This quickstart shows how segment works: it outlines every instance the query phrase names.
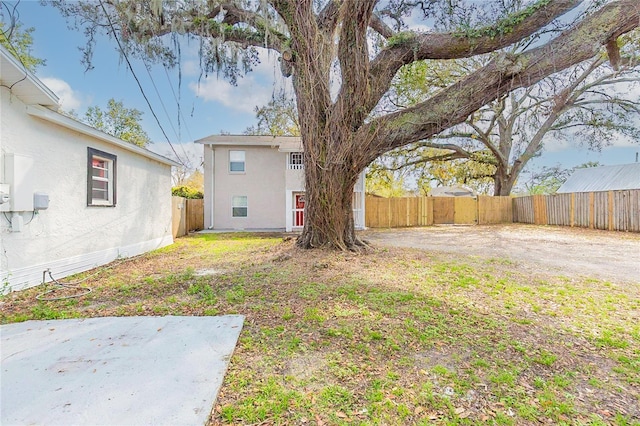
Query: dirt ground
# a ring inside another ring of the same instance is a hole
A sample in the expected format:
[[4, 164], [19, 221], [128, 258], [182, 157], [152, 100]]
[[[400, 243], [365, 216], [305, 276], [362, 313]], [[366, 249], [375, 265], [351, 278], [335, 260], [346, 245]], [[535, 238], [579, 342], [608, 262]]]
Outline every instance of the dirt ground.
[[606, 280], [640, 282], [640, 234], [595, 230], [579, 228], [508, 224], [504, 225], [474, 226], [436, 226], [420, 228], [386, 229], [371, 229], [364, 232], [361, 237], [378, 246], [409, 247], [440, 252], [448, 252], [488, 258], [501, 258], [510, 260], [520, 267], [527, 270], [536, 269], [541, 272], [557, 275], [594, 277]]

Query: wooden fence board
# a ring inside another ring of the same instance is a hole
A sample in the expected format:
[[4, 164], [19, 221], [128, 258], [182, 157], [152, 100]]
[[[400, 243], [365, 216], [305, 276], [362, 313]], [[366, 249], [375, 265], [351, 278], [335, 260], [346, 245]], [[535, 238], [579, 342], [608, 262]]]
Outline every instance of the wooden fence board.
[[186, 199], [186, 228], [187, 232], [200, 230], [204, 229], [204, 199]]
[[[392, 227], [429, 226], [435, 223], [442, 224], [470, 224], [477, 223], [480, 215], [487, 218], [484, 223], [512, 222], [512, 209], [510, 197], [486, 197], [482, 208], [475, 198], [435, 197], [416, 197], [386, 198], [367, 196], [365, 200], [365, 223], [367, 227]], [[492, 210], [488, 213], [484, 212], [483, 207]]]
[[455, 204], [454, 197], [433, 197], [434, 209], [434, 224], [453, 224], [455, 219]]
[[570, 226], [571, 222], [570, 214], [571, 212], [571, 194], [554, 194], [546, 197], [546, 202], [547, 224], [552, 225]]
[[594, 209], [593, 227], [604, 230], [608, 229], [608, 196], [607, 192], [595, 192], [593, 197], [594, 201], [593, 205]]
[[190, 231], [200, 230], [204, 228], [204, 200], [200, 199], [185, 199], [181, 197], [172, 196], [172, 233], [174, 238], [186, 235]]
[[591, 214], [590, 199], [589, 193], [575, 193], [575, 211], [574, 222], [575, 226], [584, 227], [589, 227]]
[[477, 210], [478, 214], [477, 221], [478, 224], [486, 224], [509, 223], [513, 222], [513, 197], [497, 196], [477, 196], [477, 204], [478, 202]]
[[533, 195], [534, 224], [548, 224], [548, 219], [546, 205], [546, 197], [543, 195]]
[[520, 197], [513, 199], [513, 214], [514, 222], [584, 227], [606, 230], [640, 232], [640, 190], [626, 190], [622, 191], [609, 191], [586, 193], [556, 194], [544, 196], [540, 195]]
[[453, 224], [477, 224], [477, 199], [470, 197], [445, 197], [448, 198], [452, 198], [454, 201], [454, 211], [453, 218], [454, 216]]
[[533, 196], [529, 196], [525, 197], [518, 197], [513, 200], [514, 208], [513, 218], [514, 222], [521, 223], [525, 223], [534, 224], [535, 220], [533, 200]]
[[181, 197], [172, 196], [172, 232], [173, 238], [177, 238], [186, 234], [185, 223], [186, 225], [186, 215], [185, 200]]

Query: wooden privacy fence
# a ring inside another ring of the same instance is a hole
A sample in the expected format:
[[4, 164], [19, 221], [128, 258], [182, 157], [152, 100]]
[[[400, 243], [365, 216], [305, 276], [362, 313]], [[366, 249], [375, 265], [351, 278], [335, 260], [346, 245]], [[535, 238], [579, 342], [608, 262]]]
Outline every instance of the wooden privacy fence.
[[204, 228], [204, 199], [187, 199], [180, 197], [172, 196], [172, 229], [174, 238], [186, 235], [190, 231], [200, 230]]
[[511, 197], [493, 197], [489, 196], [467, 197], [414, 197], [384, 198], [372, 196], [367, 196], [365, 200], [365, 223], [368, 228], [384, 227], [389, 228], [398, 227], [427, 226], [435, 224], [487, 224], [512, 222], [512, 206]]
[[640, 232], [640, 190], [622, 190], [585, 193], [574, 193], [518, 197], [514, 199], [513, 221], [523, 223], [584, 227], [607, 230]]

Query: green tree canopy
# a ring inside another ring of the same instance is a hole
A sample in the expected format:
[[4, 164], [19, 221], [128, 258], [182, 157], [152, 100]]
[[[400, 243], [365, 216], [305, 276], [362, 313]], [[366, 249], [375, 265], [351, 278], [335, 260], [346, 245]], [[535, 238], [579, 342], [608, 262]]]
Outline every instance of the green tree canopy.
[[5, 22], [0, 21], [0, 43], [23, 64], [26, 69], [34, 73], [39, 66], [45, 66], [46, 60], [35, 57], [31, 53], [31, 48], [33, 44], [33, 38], [32, 34], [35, 29], [31, 28], [22, 29], [22, 24], [18, 23], [11, 25], [6, 25]]
[[85, 122], [95, 128], [113, 136], [141, 147], [145, 147], [151, 142], [147, 134], [142, 127], [140, 122], [142, 117], [143, 112], [133, 108], [126, 108], [122, 101], [116, 101], [113, 99], [109, 99], [107, 109], [103, 111], [99, 106], [89, 107], [85, 115]]
[[[492, 177], [494, 195], [509, 195], [519, 176], [531, 159], [543, 154], [545, 142], [561, 139], [586, 149], [599, 150], [624, 137], [640, 142], [640, 99], [633, 93], [640, 85], [640, 51], [633, 42], [639, 39], [636, 31], [619, 40], [620, 58], [617, 64], [609, 63], [603, 47], [601, 55], [548, 77], [533, 85], [501, 95], [469, 116], [466, 120], [430, 138], [390, 152], [378, 161], [388, 165], [391, 170], [406, 169], [420, 181], [433, 179], [434, 164], [451, 162], [457, 165], [453, 175], [461, 179], [458, 183], [469, 184], [468, 180], [477, 180], [485, 185], [487, 177]], [[492, 57], [434, 62], [416, 62], [402, 70], [389, 95], [388, 103], [394, 106], [410, 106], [432, 96], [432, 91], [451, 84], [463, 75], [483, 67]]]

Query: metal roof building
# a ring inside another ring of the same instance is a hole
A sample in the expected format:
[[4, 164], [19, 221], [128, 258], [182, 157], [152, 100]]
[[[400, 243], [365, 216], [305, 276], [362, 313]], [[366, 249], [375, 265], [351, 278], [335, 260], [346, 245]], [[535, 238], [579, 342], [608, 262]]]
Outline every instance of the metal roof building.
[[640, 163], [632, 163], [630, 164], [618, 165], [588, 168], [577, 169], [557, 191], [557, 193], [592, 192], [616, 190], [621, 190], [640, 189]]

